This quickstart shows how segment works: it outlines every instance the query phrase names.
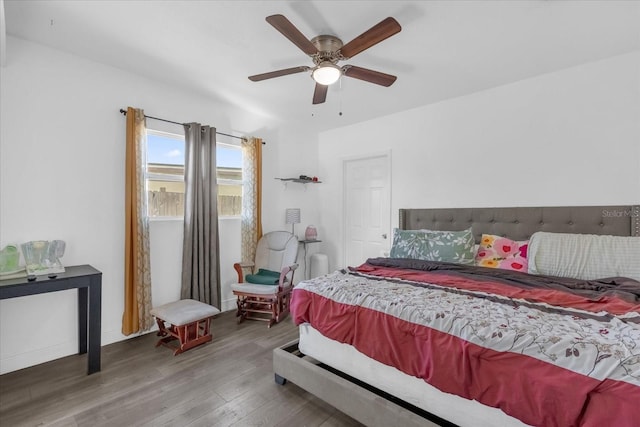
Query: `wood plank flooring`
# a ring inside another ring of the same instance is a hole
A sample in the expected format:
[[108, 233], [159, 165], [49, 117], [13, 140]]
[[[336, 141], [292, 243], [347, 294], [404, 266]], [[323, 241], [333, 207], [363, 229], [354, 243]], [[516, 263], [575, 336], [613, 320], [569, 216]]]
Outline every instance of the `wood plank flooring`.
[[358, 426], [362, 425], [289, 381], [285, 386], [275, 385], [272, 367], [272, 349], [296, 338], [298, 333], [290, 318], [268, 329], [264, 322], [246, 321], [238, 325], [234, 312], [225, 312], [213, 321], [213, 341], [174, 357], [170, 349], [154, 346], [158, 337], [153, 333], [102, 347], [102, 372], [86, 376], [86, 355], [75, 355], [0, 376], [0, 426], [258, 426], [325, 427]]

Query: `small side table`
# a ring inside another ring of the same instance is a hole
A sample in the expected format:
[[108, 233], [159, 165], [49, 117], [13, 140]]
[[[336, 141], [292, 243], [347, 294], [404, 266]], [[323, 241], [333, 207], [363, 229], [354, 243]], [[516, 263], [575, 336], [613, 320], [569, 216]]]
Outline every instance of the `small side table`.
[[34, 281], [28, 281], [26, 277], [10, 279], [0, 281], [0, 300], [25, 296], [72, 289], [77, 289], [78, 309], [78, 354], [87, 353], [87, 375], [99, 372], [101, 368], [101, 319], [102, 273], [89, 265], [80, 265], [78, 266], [67, 266], [64, 273], [60, 273], [50, 279], [46, 276], [37, 276]]
[[307, 266], [307, 245], [309, 244], [322, 242], [322, 240], [312, 239], [314, 240], [303, 239], [298, 241], [300, 242], [298, 243], [302, 243], [304, 247], [304, 259], [305, 275], [305, 279], [309, 279], [309, 272]]

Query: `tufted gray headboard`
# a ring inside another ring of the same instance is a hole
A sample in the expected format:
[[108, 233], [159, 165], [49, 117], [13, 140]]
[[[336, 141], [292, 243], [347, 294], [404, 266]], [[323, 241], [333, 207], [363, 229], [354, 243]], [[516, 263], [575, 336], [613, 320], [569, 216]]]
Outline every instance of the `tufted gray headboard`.
[[527, 240], [536, 231], [590, 234], [602, 234], [626, 236], [640, 236], [640, 205], [622, 206], [516, 207], [488, 208], [455, 208], [433, 209], [399, 209], [399, 228], [407, 230], [418, 229], [445, 230], [457, 231], [472, 227], [476, 242], [479, 242], [483, 233], [505, 236], [515, 240]]

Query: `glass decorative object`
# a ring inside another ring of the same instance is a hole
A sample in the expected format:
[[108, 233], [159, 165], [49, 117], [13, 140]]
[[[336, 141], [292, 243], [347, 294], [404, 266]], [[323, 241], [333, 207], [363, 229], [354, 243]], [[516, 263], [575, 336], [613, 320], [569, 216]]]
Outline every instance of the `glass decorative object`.
[[22, 252], [25, 260], [27, 273], [29, 275], [40, 275], [61, 273], [65, 271], [59, 258], [63, 257], [66, 246], [65, 242], [61, 240], [46, 241], [45, 240], [25, 242], [21, 246]]
[[305, 231], [305, 240], [317, 240], [318, 236], [316, 227], [312, 225], [307, 226], [307, 227]]

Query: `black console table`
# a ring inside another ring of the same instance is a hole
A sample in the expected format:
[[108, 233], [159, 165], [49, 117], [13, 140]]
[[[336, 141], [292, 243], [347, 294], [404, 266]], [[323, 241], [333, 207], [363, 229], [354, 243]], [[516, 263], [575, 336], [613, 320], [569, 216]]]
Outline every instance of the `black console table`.
[[102, 273], [89, 265], [80, 265], [78, 266], [65, 267], [66, 272], [57, 274], [56, 278], [49, 278], [45, 275], [37, 277], [35, 281], [28, 281], [26, 277], [14, 279], [0, 280], [0, 300], [30, 295], [73, 289], [78, 289], [78, 324], [79, 350], [80, 354], [88, 353], [88, 374], [99, 372], [101, 363], [101, 289]]

